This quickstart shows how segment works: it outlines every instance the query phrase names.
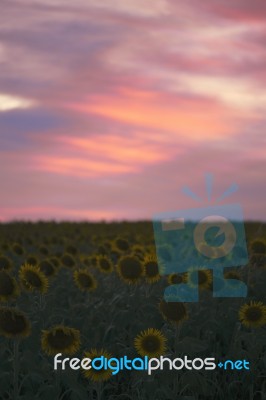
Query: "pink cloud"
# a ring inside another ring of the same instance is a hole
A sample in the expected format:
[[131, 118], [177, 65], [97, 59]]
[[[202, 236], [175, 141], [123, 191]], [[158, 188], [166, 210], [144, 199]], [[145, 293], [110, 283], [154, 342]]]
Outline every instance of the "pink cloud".
[[189, 139], [198, 140], [202, 141], [208, 139], [215, 140], [231, 134], [237, 128], [238, 122], [233, 118], [234, 113], [228, 109], [211, 101], [184, 98], [159, 92], [159, 93], [131, 91], [127, 90], [126, 93], [118, 92], [116, 96], [91, 96], [86, 104], [76, 104], [70, 107], [76, 111], [89, 114], [94, 114], [134, 126], [166, 132], [170, 139], [174, 135], [181, 137], [183, 136]]

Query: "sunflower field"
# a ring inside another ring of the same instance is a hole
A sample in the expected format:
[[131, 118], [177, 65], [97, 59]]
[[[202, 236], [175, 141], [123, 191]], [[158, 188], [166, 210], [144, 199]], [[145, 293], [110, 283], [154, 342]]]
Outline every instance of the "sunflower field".
[[[151, 222], [91, 223], [58, 223], [54, 222], [22, 223], [0, 224], [0, 400], [86, 400], [202, 400], [262, 400], [266, 398], [266, 224], [246, 223], [246, 230], [249, 253], [249, 265], [225, 269], [225, 277], [244, 281], [248, 287], [248, 298], [214, 298], [212, 291], [212, 271], [199, 269], [198, 276], [200, 299], [199, 303], [166, 302], [163, 298], [164, 289], [172, 284], [193, 282], [193, 274], [177, 272], [168, 276], [160, 276], [158, 266]], [[149, 376], [146, 371], [134, 371], [124, 370], [115, 375], [109, 370], [53, 370], [53, 358], [56, 353], [62, 353], [64, 357], [92, 358], [101, 355], [108, 357], [158, 357], [162, 355], [172, 359], [176, 357], [214, 357], [218, 360], [233, 359], [244, 359], [250, 361], [250, 370], [172, 370], [155, 371]]]

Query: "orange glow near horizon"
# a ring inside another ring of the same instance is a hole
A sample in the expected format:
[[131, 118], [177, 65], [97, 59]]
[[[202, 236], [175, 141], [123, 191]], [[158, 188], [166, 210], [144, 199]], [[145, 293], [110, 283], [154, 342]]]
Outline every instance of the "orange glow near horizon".
[[133, 162], [137, 162], [141, 164], [147, 164], [159, 162], [169, 158], [171, 154], [167, 153], [167, 155], [162, 153], [162, 150], [153, 139], [152, 134], [148, 135], [144, 133], [142, 138], [139, 138], [137, 134], [131, 137], [114, 135], [102, 136], [78, 137], [58, 137], [58, 141], [65, 145], [73, 147], [83, 151], [84, 153], [88, 152], [88, 154], [95, 155], [111, 160], [120, 161], [127, 164]]
[[111, 211], [101, 210], [92, 210], [82, 209], [84, 210], [62, 208], [58, 207], [51, 207], [47, 206], [45, 207], [30, 207], [8, 208], [2, 209], [0, 216], [1, 221], [8, 221], [14, 219], [14, 220], [19, 219], [23, 217], [23, 219], [27, 218], [37, 220], [41, 214], [45, 213], [50, 215], [50, 220], [66, 220], [70, 218], [72, 220], [84, 220], [97, 221], [106, 219], [111, 220], [116, 218], [116, 213]]
[[69, 108], [83, 113], [94, 114], [124, 123], [167, 133], [168, 138], [179, 137], [185, 137], [192, 140], [200, 141], [208, 139], [215, 140], [231, 134], [236, 128], [238, 124], [234, 117], [234, 112], [228, 109], [224, 106], [215, 104], [210, 101], [206, 104], [196, 100], [190, 101], [176, 98], [172, 96], [166, 99], [162, 96], [148, 92], [136, 91], [131, 92], [129, 89], [121, 92], [116, 97], [100, 96], [93, 96], [87, 104], [74, 104]]
[[88, 160], [84, 158], [81, 159], [77, 158], [63, 156], [47, 156], [45, 157], [39, 157], [36, 160], [36, 168], [42, 170], [55, 173], [73, 175], [71, 176], [88, 177], [103, 176], [107, 176], [115, 174], [123, 174], [133, 172], [137, 170], [137, 167], [119, 164], [113, 164], [105, 161], [93, 160]]

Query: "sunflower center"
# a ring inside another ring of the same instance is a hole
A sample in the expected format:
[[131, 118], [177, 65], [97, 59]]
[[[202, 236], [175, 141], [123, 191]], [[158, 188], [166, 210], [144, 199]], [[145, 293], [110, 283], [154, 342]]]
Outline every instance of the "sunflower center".
[[187, 316], [187, 312], [186, 308], [184, 304], [180, 302], [166, 302], [163, 300], [160, 305], [161, 312], [162, 312], [167, 319], [178, 322], [179, 321], [183, 320]]
[[246, 312], [246, 319], [249, 321], [257, 321], [261, 319], [263, 315], [262, 310], [260, 308], [256, 307], [250, 307]]
[[74, 336], [70, 333], [68, 334], [61, 330], [57, 330], [56, 332], [50, 332], [47, 339], [49, 344], [53, 347], [57, 349], [64, 349], [73, 344], [74, 340]]
[[84, 288], [85, 287], [89, 288], [93, 286], [93, 282], [91, 277], [85, 274], [79, 274], [78, 281], [79, 279], [80, 286], [81, 284]]
[[27, 323], [23, 315], [20, 315], [10, 310], [3, 310], [5, 311], [0, 311], [0, 328], [5, 332], [9, 334], [19, 334], [27, 330]]
[[199, 281], [199, 285], [201, 285], [207, 282], [208, 278], [207, 273], [205, 271], [201, 271], [200, 269], [198, 276]]
[[33, 271], [28, 270], [28, 271], [25, 272], [25, 278], [26, 284], [29, 284], [30, 286], [37, 287], [37, 288], [42, 286], [42, 282], [38, 274]]
[[124, 239], [117, 239], [116, 242], [116, 246], [117, 246], [119, 250], [125, 251], [129, 249], [129, 245], [127, 241]]
[[146, 264], [146, 274], [151, 277], [153, 277], [157, 275], [158, 275], [158, 266], [157, 262], [153, 261], [151, 261]]
[[174, 284], [178, 284], [183, 282], [182, 276], [181, 276], [177, 274], [173, 274], [171, 277], [171, 282]]
[[148, 352], [154, 352], [159, 350], [160, 348], [160, 342], [159, 338], [153, 335], [148, 335], [148, 336], [143, 338], [142, 340], [142, 344], [143, 350], [147, 351]]

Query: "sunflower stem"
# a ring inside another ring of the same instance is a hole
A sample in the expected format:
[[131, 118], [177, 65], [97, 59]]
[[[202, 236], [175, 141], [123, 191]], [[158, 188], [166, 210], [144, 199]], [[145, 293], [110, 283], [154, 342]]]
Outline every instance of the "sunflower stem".
[[177, 352], [177, 348], [181, 333], [181, 331], [183, 323], [181, 322], [180, 322], [176, 325], [175, 330], [175, 335], [174, 350], [176, 354]]
[[146, 284], [144, 288], [145, 290], [145, 297], [148, 298], [150, 293], [150, 289], [149, 291], [150, 287], [150, 285]]
[[102, 396], [102, 383], [100, 382], [99, 381], [96, 385], [95, 390], [96, 388], [97, 400], [101, 400]]
[[39, 310], [42, 310], [43, 306], [43, 297], [41, 293], [39, 293]]
[[[182, 325], [183, 327], [183, 323], [182, 321], [178, 323], [175, 328], [175, 334], [174, 347], [174, 351], [176, 355], [178, 353], [177, 350], [178, 345], [181, 333]], [[175, 378], [173, 386], [174, 396], [177, 394], [177, 390], [178, 386], [179, 377], [177, 374], [176, 380]]]
[[14, 342], [14, 351], [13, 368], [14, 374], [13, 378], [14, 382], [13, 381], [14, 387], [14, 400], [17, 400], [19, 396], [19, 355], [19, 339], [15, 339]]
[[43, 328], [45, 320], [44, 322], [44, 318], [45, 304], [45, 297], [41, 292], [39, 295], [39, 311], [38, 309], [40, 324], [41, 328]]
[[61, 369], [58, 369], [56, 372], [56, 390], [58, 400], [60, 398], [61, 390]]

